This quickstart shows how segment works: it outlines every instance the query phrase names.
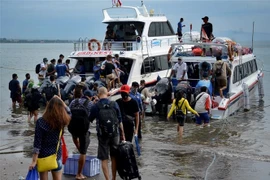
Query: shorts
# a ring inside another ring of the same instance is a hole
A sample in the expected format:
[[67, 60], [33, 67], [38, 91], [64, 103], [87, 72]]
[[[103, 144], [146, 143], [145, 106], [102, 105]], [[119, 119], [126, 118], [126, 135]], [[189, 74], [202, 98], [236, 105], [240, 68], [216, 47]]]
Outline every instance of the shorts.
[[19, 102], [17, 103], [22, 103], [22, 100], [21, 95], [17, 94], [13, 96], [12, 99], [13, 104], [14, 103]]
[[105, 137], [98, 136], [98, 159], [102, 160], [106, 160], [109, 159], [109, 149], [110, 151], [110, 156], [111, 156], [115, 157], [117, 152], [118, 147], [120, 140], [119, 136], [117, 134], [117, 136], [109, 138]]
[[226, 88], [227, 86], [227, 79], [216, 79], [216, 81], [218, 89], [219, 89], [225, 86]]
[[58, 160], [57, 161], [58, 167], [55, 169], [54, 169], [50, 171], [56, 172], [62, 170], [62, 165], [63, 167], [62, 163], [62, 159]]
[[179, 126], [184, 126], [184, 123], [186, 119], [186, 116], [183, 117], [185, 118], [177, 118], [177, 123], [178, 121]]
[[88, 131], [85, 135], [81, 136], [76, 136], [72, 135], [73, 140], [74, 139], [79, 138], [79, 141], [80, 145], [79, 150], [80, 154], [81, 154], [85, 155], [90, 144], [90, 134], [92, 134]]
[[200, 116], [198, 116], [200, 117], [196, 116], [196, 124], [201, 125], [202, 123], [202, 119], [204, 121], [204, 125], [205, 124], [209, 123], [210, 119], [208, 113], [206, 112], [204, 113], [199, 113]]
[[108, 84], [110, 81], [115, 79], [115, 75], [113, 73], [111, 74], [106, 75], [106, 83]]

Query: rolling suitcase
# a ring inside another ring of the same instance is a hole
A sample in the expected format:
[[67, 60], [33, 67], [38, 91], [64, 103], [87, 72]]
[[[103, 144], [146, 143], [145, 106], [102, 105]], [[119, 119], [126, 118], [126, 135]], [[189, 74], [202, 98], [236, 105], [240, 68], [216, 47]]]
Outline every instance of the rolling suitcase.
[[120, 143], [118, 148], [117, 163], [117, 170], [120, 177], [125, 180], [129, 180], [137, 178], [140, 180], [141, 180], [141, 177], [139, 173], [135, 155], [134, 152], [132, 143], [128, 142], [123, 142], [121, 143]]

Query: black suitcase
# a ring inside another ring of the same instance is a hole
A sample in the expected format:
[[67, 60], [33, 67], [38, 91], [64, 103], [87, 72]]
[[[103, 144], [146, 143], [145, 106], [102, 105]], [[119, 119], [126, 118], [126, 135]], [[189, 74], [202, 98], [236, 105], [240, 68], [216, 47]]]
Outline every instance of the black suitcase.
[[129, 180], [137, 178], [140, 180], [141, 180], [141, 177], [139, 173], [135, 155], [134, 152], [132, 143], [128, 142], [123, 142], [118, 145], [117, 163], [117, 170], [120, 177], [125, 180]]

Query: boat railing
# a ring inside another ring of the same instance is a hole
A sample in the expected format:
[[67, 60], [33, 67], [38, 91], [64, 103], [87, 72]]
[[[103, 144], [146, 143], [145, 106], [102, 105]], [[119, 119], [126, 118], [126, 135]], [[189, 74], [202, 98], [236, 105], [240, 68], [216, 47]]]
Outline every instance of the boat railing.
[[78, 41], [74, 43], [74, 51], [97, 51], [101, 50], [106, 51], [133, 51], [144, 50], [158, 47], [161, 48], [170, 46], [172, 43], [176, 42], [176, 38], [155, 39], [150, 40], [145, 36], [139, 37], [141, 36], [137, 36], [136, 40], [116, 41], [112, 40], [96, 41], [96, 45], [90, 45], [89, 43], [89, 39], [87, 38], [79, 38], [79, 40]]

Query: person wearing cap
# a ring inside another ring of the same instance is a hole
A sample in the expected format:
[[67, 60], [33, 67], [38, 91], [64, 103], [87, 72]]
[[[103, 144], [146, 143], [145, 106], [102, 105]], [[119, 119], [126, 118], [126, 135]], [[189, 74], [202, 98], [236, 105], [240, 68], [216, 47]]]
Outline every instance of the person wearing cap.
[[112, 180], [116, 180], [116, 172], [117, 168], [116, 165], [116, 161], [117, 149], [120, 142], [120, 139], [124, 141], [125, 141], [125, 136], [122, 121], [121, 113], [119, 107], [117, 103], [113, 102], [113, 107], [109, 107], [116, 113], [119, 124], [118, 124], [120, 131], [120, 133], [118, 130], [117, 135], [116, 135], [112, 137], [104, 136], [100, 133], [99, 122], [99, 116], [100, 110], [99, 108], [100, 104], [107, 105], [111, 104], [111, 102], [108, 98], [108, 92], [106, 88], [101, 86], [98, 90], [98, 96], [100, 100], [91, 108], [90, 117], [90, 121], [92, 122], [95, 118], [96, 120], [97, 127], [98, 147], [98, 154], [97, 156], [101, 161], [103, 173], [105, 177], [106, 180], [109, 180], [109, 174], [110, 176], [108, 164], [109, 156], [110, 155], [111, 160]]
[[142, 94], [138, 92], [139, 87], [139, 83], [137, 82], [132, 82], [132, 85], [130, 89], [130, 97], [135, 100], [136, 100], [137, 103], [139, 108], [139, 115], [140, 113], [139, 120], [138, 136], [138, 138], [142, 139], [140, 138], [142, 138], [141, 133], [141, 118], [143, 113], [144, 115], [144, 111], [141, 95]]
[[55, 75], [56, 69], [55, 67], [56, 61], [57, 60], [53, 59], [49, 61], [51, 62], [48, 66], [46, 76], [48, 76]]
[[12, 74], [12, 79], [9, 83], [10, 96], [11, 100], [12, 98], [13, 108], [16, 104], [17, 101], [20, 105], [20, 106], [22, 105], [21, 90], [20, 84], [18, 80], [17, 81], [18, 77], [17, 74]]
[[46, 76], [47, 67], [48, 59], [47, 58], [43, 58], [43, 61], [40, 65], [40, 70], [38, 76], [38, 80], [39, 78], [40, 82], [42, 82]]
[[[134, 135], [138, 136], [139, 122], [139, 108], [138, 104], [135, 100], [130, 97], [130, 87], [127, 85], [122, 85], [120, 89], [121, 97], [120, 99], [116, 100], [120, 108], [121, 112], [124, 130], [125, 136], [126, 141], [132, 142], [133, 136]], [[134, 127], [135, 125], [135, 129]]]
[[[209, 20], [208, 16], [203, 17], [202, 19], [204, 23], [203, 25], [202, 23], [201, 32], [201, 37], [203, 41], [210, 41], [212, 40], [214, 36], [213, 35], [213, 28], [212, 24], [207, 21]], [[207, 37], [205, 37], [205, 35], [206, 33]], [[205, 32], [205, 34], [203, 33]]]
[[[82, 174], [86, 158], [86, 156], [87, 150], [90, 144], [90, 128], [84, 135], [80, 135], [80, 136], [74, 134], [70, 134], [72, 135], [73, 144], [74, 143], [80, 154], [80, 156], [78, 160], [78, 166], [77, 173], [75, 178], [78, 179], [86, 179], [86, 177]], [[91, 101], [92, 97], [93, 94], [88, 90], [84, 91], [84, 93], [83, 94], [82, 88], [75, 88], [74, 96], [74, 100], [70, 103], [69, 108], [72, 110], [76, 106], [77, 102], [82, 106], [84, 106], [88, 113], [88, 118], [90, 122], [90, 112], [93, 105], [93, 102]], [[85, 105], [83, 104], [88, 103]], [[89, 100], [88, 101], [88, 102], [85, 101]], [[71, 116], [74, 117], [74, 116], [75, 115]]]
[[185, 20], [182, 18], [181, 17], [179, 23], [178, 21], [177, 31], [178, 39], [180, 40], [182, 37], [182, 28], [186, 26], [181, 24], [183, 23], [182, 22]]
[[184, 62], [183, 61], [181, 57], [178, 58], [178, 63], [176, 63], [173, 67], [170, 77], [174, 75], [176, 72], [176, 78], [179, 82], [183, 80], [187, 80], [188, 79], [187, 70], [187, 64]]

